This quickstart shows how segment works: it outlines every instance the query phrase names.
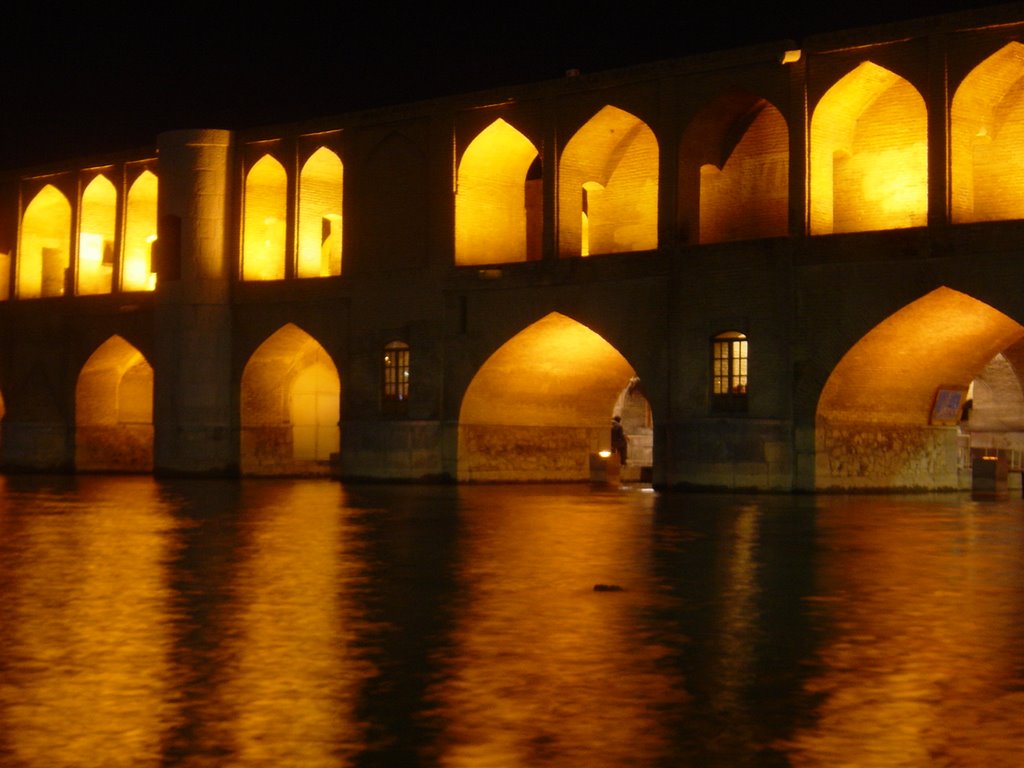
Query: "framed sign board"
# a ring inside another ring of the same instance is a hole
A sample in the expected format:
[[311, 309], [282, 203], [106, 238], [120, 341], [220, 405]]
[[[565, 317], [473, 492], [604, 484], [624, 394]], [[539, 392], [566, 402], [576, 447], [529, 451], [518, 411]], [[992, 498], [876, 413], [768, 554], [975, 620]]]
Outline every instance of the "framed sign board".
[[968, 387], [956, 385], [941, 385], [936, 391], [930, 415], [929, 424], [939, 426], [951, 426], [959, 423]]

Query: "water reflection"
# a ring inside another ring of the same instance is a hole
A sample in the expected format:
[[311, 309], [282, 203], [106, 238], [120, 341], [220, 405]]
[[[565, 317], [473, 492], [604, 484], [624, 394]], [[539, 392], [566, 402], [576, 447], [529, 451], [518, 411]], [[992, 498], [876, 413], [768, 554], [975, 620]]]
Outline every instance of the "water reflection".
[[[1024, 503], [978, 503], [952, 498], [913, 498], [660, 495], [572, 486], [502, 487], [344, 487], [328, 481], [156, 481], [146, 478], [0, 478], [0, 766], [506, 766], [715, 766], [956, 765], [1017, 766], [1024, 761]], [[594, 584], [619, 584], [623, 591], [594, 592]]]

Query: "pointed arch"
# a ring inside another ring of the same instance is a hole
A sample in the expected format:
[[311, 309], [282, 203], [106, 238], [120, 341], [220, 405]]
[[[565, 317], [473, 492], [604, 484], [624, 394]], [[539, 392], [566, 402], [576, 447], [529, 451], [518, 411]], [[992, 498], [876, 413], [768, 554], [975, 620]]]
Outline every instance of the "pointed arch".
[[999, 353], [1024, 339], [1024, 327], [998, 310], [961, 292], [941, 286], [892, 314], [857, 341], [835, 366], [821, 391], [816, 412], [816, 470], [818, 486], [848, 488], [957, 487], [956, 427], [931, 423], [938, 390], [966, 390], [972, 379]]
[[101, 173], [89, 183], [82, 194], [79, 236], [77, 279], [77, 294], [84, 295], [110, 293], [112, 289], [117, 200], [116, 187]]
[[284, 279], [286, 272], [287, 185], [287, 174], [282, 164], [268, 153], [255, 163], [246, 176], [245, 191], [244, 231], [242, 261], [242, 279], [247, 280], [269, 280]]
[[244, 474], [327, 474], [332, 456], [339, 451], [340, 380], [336, 366], [328, 353], [313, 337], [290, 322], [278, 330], [260, 345], [246, 363], [241, 380], [241, 467]]
[[956, 223], [1024, 218], [1024, 160], [1020, 148], [1024, 142], [1024, 45], [1014, 40], [983, 61], [966, 76], [957, 89], [950, 106], [952, 217]]
[[76, 383], [75, 396], [75, 466], [78, 471], [148, 472], [153, 469], [153, 370], [141, 352], [120, 336], [114, 335], [97, 348], [82, 367]]
[[466, 149], [459, 163], [457, 174], [455, 260], [458, 265], [489, 264], [524, 261], [532, 254], [539, 254], [539, 241], [531, 244], [529, 235], [540, 236], [539, 217], [541, 213], [541, 179], [539, 173], [531, 174], [531, 168], [539, 162], [539, 154], [533, 143], [503, 119], [498, 118], [477, 135]]
[[924, 226], [927, 222], [927, 113], [924, 101], [917, 89], [901, 76], [866, 60], [831, 87], [820, 100], [811, 118], [810, 177], [811, 234], [825, 234]]
[[156, 276], [151, 257], [152, 247], [157, 237], [158, 177], [147, 169], [141, 173], [130, 186], [127, 196], [125, 232], [121, 278], [122, 291], [152, 291], [155, 287]]
[[747, 94], [730, 94], [709, 106], [697, 121], [709, 123], [699, 133], [713, 133], [708, 144], [719, 151], [701, 160], [699, 185], [699, 243], [711, 243], [787, 235], [788, 228], [789, 138], [786, 120], [775, 106], [766, 100]]
[[64, 295], [66, 282], [66, 272], [70, 264], [71, 226], [71, 207], [66, 197], [52, 185], [47, 184], [33, 198], [23, 214], [17, 265], [17, 295], [22, 298], [33, 298]]
[[588, 253], [613, 253], [657, 249], [659, 156], [658, 142], [652, 130], [640, 118], [611, 105], [604, 107], [576, 132], [566, 145], [559, 162], [559, 254], [564, 257], [584, 255], [583, 240], [588, 240]]
[[301, 278], [335, 276], [340, 275], [342, 267], [342, 233], [343, 167], [341, 160], [334, 152], [325, 147], [319, 147], [305, 162], [300, 173], [299, 186], [298, 243], [297, 276]]
[[624, 390], [637, 375], [626, 359], [600, 335], [564, 314], [552, 312], [516, 334], [486, 359], [463, 394], [459, 420], [458, 478], [469, 481], [506, 481], [583, 480], [589, 478], [589, 455], [609, 447], [610, 421]]

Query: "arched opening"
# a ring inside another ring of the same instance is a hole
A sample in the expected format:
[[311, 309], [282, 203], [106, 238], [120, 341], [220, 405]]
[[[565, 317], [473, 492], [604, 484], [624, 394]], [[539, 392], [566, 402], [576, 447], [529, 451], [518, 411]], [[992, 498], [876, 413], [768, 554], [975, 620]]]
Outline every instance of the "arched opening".
[[70, 264], [71, 224], [71, 207], [66, 197], [51, 185], [47, 185], [31, 200], [23, 215], [17, 267], [18, 296], [23, 299], [64, 295], [67, 270]]
[[127, 195], [125, 232], [121, 278], [122, 291], [151, 291], [155, 288], [156, 274], [152, 264], [152, 247], [157, 238], [157, 220], [158, 178], [149, 171], [143, 171], [132, 184]]
[[270, 155], [264, 155], [250, 170], [246, 178], [245, 189], [244, 229], [242, 263], [242, 276], [244, 280], [275, 280], [285, 278], [287, 201], [287, 175], [282, 165]]
[[298, 247], [297, 276], [301, 278], [334, 276], [341, 275], [342, 253], [342, 224], [343, 166], [337, 155], [325, 147], [320, 147], [309, 158], [303, 166], [299, 182]]
[[[467, 147], [458, 166], [456, 200], [456, 264], [463, 265], [503, 263], [525, 261], [533, 254], [539, 254], [541, 228], [533, 223], [541, 213], [540, 172], [531, 174], [531, 169], [539, 167], [539, 155], [534, 145], [520, 132], [499, 117], [482, 131]], [[536, 244], [528, 242], [531, 236], [537, 239]]]
[[260, 345], [246, 364], [241, 381], [241, 468], [244, 474], [328, 474], [332, 457], [339, 449], [340, 380], [336, 367], [324, 348], [311, 336], [294, 325], [288, 323]]
[[768, 101], [736, 93], [730, 98], [723, 98], [708, 108], [704, 122], [708, 123], [700, 133], [713, 133], [701, 151], [699, 202], [700, 244], [769, 237], [786, 236], [788, 229], [788, 177], [789, 155], [788, 127], [781, 113]]
[[981, 63], [965, 77], [956, 92], [951, 105], [951, 147], [952, 218], [956, 222], [985, 221], [1024, 218], [1024, 159], [1020, 151], [1024, 138], [1024, 44], [1011, 42]]
[[567, 144], [559, 162], [559, 254], [564, 257], [657, 249], [659, 151], [656, 136], [645, 123], [629, 113], [612, 106], [605, 106], [578, 131]]
[[829, 89], [819, 102], [811, 119], [810, 176], [811, 234], [825, 234], [924, 226], [927, 222], [927, 114], [923, 98], [909, 82], [894, 73], [871, 62], [864, 62]]
[[[589, 455], [609, 448], [611, 417], [619, 411], [638, 456], [643, 456], [651, 433], [645, 397], [635, 381], [636, 373], [622, 355], [594, 331], [561, 313], [551, 313], [523, 330], [494, 352], [477, 372], [464, 394], [460, 411], [458, 459], [458, 479], [465, 481], [577, 481], [589, 479]], [[629, 462], [638, 479], [643, 464]]]
[[104, 175], [97, 175], [82, 193], [81, 217], [79, 237], [77, 281], [77, 294], [84, 295], [110, 293], [112, 288], [117, 197], [113, 184]]
[[[962, 488], [969, 482], [969, 465], [965, 467], [960, 403], [975, 377], [984, 377], [998, 354], [1018, 349], [1017, 343], [1024, 338], [1024, 327], [992, 307], [962, 293], [943, 287], [923, 296], [882, 321], [850, 348], [833, 370], [821, 392], [816, 415], [816, 485], [820, 488]], [[1024, 431], [1024, 422], [1017, 423], [1002, 432]], [[940, 412], [952, 405], [951, 413]]]
[[78, 471], [148, 472], [153, 468], [153, 371], [146, 358], [132, 345], [116, 334], [103, 343], [88, 359], [79, 374], [75, 392], [75, 466]]

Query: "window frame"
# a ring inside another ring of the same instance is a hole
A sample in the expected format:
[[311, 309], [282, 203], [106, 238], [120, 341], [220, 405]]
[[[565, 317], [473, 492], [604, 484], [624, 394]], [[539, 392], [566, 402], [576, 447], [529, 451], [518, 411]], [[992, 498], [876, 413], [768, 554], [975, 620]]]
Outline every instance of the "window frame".
[[386, 413], [395, 414], [402, 414], [406, 413], [410, 389], [410, 361], [411, 353], [409, 344], [402, 340], [396, 339], [385, 344], [382, 349], [381, 360], [381, 398], [382, 408]]
[[747, 335], [740, 331], [730, 330], [717, 333], [711, 338], [710, 351], [710, 396], [711, 408], [714, 412], [727, 413], [742, 413], [747, 411], [749, 394], [749, 340]]

